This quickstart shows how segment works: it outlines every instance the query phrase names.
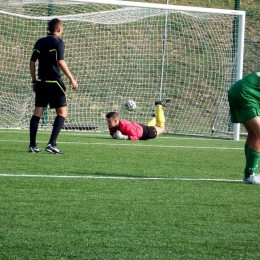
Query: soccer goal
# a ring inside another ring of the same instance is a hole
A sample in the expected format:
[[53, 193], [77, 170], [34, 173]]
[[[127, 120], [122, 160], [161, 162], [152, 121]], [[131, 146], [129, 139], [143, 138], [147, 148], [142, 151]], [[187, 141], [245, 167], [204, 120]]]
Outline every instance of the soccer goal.
[[[64, 28], [62, 37], [65, 43], [65, 59], [79, 85], [77, 92], [72, 90], [65, 76], [63, 78], [67, 87], [68, 113], [64, 129], [73, 129], [107, 131], [105, 114], [111, 111], [117, 111], [121, 117], [144, 124], [148, 122], [155, 111], [154, 101], [164, 98], [172, 98], [172, 102], [165, 107], [166, 132], [176, 134], [207, 136], [232, 136], [234, 128], [230, 121], [227, 91], [231, 84], [242, 77], [245, 16], [243, 11], [212, 9], [122, 1], [62, 0], [6, 0], [0, 2], [0, 55], [1, 59], [0, 90], [0, 128], [13, 128], [28, 129], [34, 106], [34, 94], [31, 89], [29, 67], [31, 51], [36, 40], [47, 34], [47, 23], [50, 19], [58, 17], [64, 22]], [[54, 111], [46, 108], [40, 124], [42, 129], [50, 129], [55, 115]], [[134, 100], [138, 107], [132, 112], [126, 111], [123, 106], [127, 100]], [[234, 134], [240, 133], [238, 127]]]

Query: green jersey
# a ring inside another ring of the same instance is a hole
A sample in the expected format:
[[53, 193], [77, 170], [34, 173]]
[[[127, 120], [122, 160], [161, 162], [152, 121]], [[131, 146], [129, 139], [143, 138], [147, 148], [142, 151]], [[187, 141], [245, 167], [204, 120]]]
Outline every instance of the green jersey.
[[240, 84], [245, 84], [245, 86], [249, 86], [247, 87], [252, 88], [258, 91], [260, 91], [260, 72], [256, 72], [251, 74], [250, 74], [246, 76], [239, 81], [238, 82], [242, 83]]

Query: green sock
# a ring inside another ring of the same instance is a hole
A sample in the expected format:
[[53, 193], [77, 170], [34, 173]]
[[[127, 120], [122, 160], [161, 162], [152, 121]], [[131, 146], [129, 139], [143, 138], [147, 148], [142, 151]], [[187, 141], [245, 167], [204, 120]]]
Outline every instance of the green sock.
[[250, 175], [254, 174], [258, 174], [258, 161], [260, 156], [260, 152], [255, 151], [248, 146], [249, 147], [245, 148], [246, 152], [246, 166], [244, 170], [245, 176], [247, 179]]
[[246, 143], [244, 147], [245, 158], [247, 158], [247, 154], [248, 146]]

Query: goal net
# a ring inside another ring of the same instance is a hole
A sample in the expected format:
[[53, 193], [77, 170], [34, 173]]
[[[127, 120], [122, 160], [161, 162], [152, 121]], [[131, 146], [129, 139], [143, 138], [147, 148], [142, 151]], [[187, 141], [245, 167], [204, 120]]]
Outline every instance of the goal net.
[[[62, 38], [65, 43], [65, 60], [79, 85], [78, 90], [73, 91], [64, 74], [63, 79], [67, 88], [68, 114], [64, 128], [71, 129], [107, 131], [105, 114], [111, 111], [117, 111], [122, 118], [146, 124], [155, 110], [154, 101], [165, 98], [172, 98], [172, 102], [165, 107], [166, 133], [207, 136], [219, 136], [230, 134], [233, 130], [230, 120], [227, 91], [231, 84], [241, 77], [242, 61], [244, 12], [213, 9], [194, 8], [168, 5], [118, 1], [103, 1], [27, 0], [6, 0], [0, 2], [0, 55], [1, 59], [0, 90], [0, 128], [13, 128], [28, 129], [30, 120], [34, 107], [34, 93], [31, 88], [29, 66], [31, 51], [36, 40], [47, 35], [47, 21], [53, 18], [60, 18], [64, 25]], [[51, 129], [56, 111], [46, 108], [38, 128]], [[138, 108], [132, 112], [124, 111], [123, 104], [129, 100], [134, 100]]]

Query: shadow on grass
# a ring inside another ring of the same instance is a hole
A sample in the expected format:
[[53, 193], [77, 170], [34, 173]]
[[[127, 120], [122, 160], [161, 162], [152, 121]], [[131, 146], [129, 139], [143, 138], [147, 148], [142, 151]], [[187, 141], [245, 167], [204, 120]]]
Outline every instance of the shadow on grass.
[[[91, 176], [95, 177], [96, 176], [98, 178], [125, 178], [129, 179], [131, 178], [135, 179], [152, 178], [151, 176], [143, 176], [131, 174], [118, 174], [108, 173], [94, 172], [96, 173], [92, 172], [94, 173], [76, 173], [82, 176], [87, 176], [85, 177]], [[156, 178], [155, 176], [154, 178]]]
[[199, 178], [195, 178], [179, 177], [167, 177], [162, 176], [158, 177], [154, 176], [143, 176], [131, 174], [116, 174], [102, 173], [99, 172], [95, 173], [76, 173], [83, 177], [90, 178], [97, 178], [118, 179], [128, 179], [139, 180], [137, 179], [146, 180], [157, 180], [176, 181], [180, 181], [199, 182], [215, 182], [224, 183], [222, 182], [229, 183], [234, 183], [238, 184], [239, 183], [243, 183], [242, 180], [221, 179]]

